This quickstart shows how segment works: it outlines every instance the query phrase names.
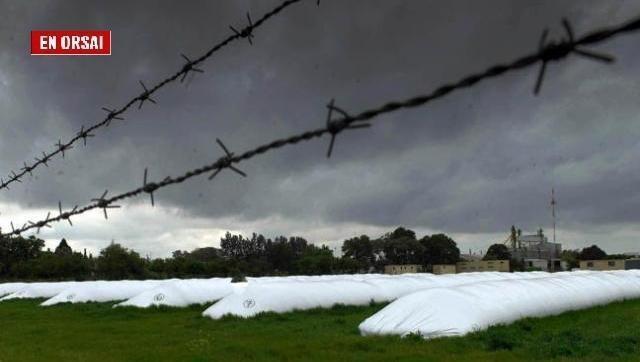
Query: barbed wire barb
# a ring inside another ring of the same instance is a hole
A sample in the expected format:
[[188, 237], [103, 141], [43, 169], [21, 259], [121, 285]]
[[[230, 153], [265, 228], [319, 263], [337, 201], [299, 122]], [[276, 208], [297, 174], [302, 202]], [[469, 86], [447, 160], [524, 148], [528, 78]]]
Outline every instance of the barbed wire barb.
[[[546, 60], [542, 60], [534, 89], [534, 94], [538, 96], [544, 77], [546, 72], [547, 62]], [[544, 50], [546, 39], [548, 35], [549, 29], [544, 29], [540, 39], [538, 48], [541, 53]]]
[[[607, 63], [611, 63], [615, 61], [615, 57], [611, 55], [605, 53], [601, 53], [586, 49], [576, 46], [573, 48], [573, 52], [577, 53], [577, 54], [590, 59]], [[573, 30], [571, 25], [567, 18], [563, 18], [562, 21], [563, 27], [564, 27], [568, 37], [568, 41], [573, 44], [575, 42]]]
[[27, 162], [24, 162], [24, 167], [21, 168], [21, 170], [25, 171], [23, 172], [28, 172], [31, 176], [33, 175], [31, 171], [33, 169], [25, 163]]
[[193, 66], [193, 61], [185, 55], [181, 53], [181, 57], [185, 59], [186, 63], [183, 67], [182, 71], [181, 71], [183, 74], [180, 80], [181, 84], [184, 81], [189, 72], [195, 72], [204, 73], [204, 70], [197, 68]]
[[544, 29], [539, 41], [538, 50], [541, 57], [541, 65], [538, 73], [534, 90], [535, 95], [539, 94], [545, 75], [548, 62], [553, 61], [557, 61], [566, 58], [569, 54], [574, 53], [589, 59], [606, 63], [610, 63], [616, 61], [613, 56], [578, 47], [579, 45], [575, 40], [573, 30], [571, 25], [567, 19], [563, 17], [562, 23], [567, 37], [562, 39], [559, 43], [554, 42], [546, 43], [549, 31], [548, 28]]
[[71, 227], [73, 224], [70, 217], [71, 217], [72, 214], [75, 213], [78, 208], [78, 205], [74, 206], [74, 207], [71, 211], [67, 212], [63, 212], [62, 209], [62, 205], [60, 200], [58, 203], [59, 215], [59, 217], [60, 219], [67, 220]]
[[84, 125], [82, 125], [80, 130], [76, 135], [76, 137], [82, 138], [84, 146], [86, 147], [87, 143], [87, 138], [90, 138], [95, 136], [94, 134], [90, 134], [89, 131], [85, 131], [84, 129]]
[[[338, 134], [346, 129], [351, 129], [368, 128], [371, 126], [369, 123], [353, 124], [348, 124], [344, 121], [354, 118], [345, 111], [338, 107], [334, 103], [334, 99], [332, 99], [327, 105], [328, 110], [327, 114], [326, 125], [327, 129], [331, 136], [329, 145], [327, 153], [327, 158], [330, 158], [334, 147], [335, 139]], [[333, 120], [332, 115], [334, 111], [340, 113], [344, 118], [341, 120]]]
[[31, 226], [36, 228], [36, 233], [39, 234], [42, 227], [43, 228], [44, 227], [51, 228], [51, 225], [49, 223], [50, 216], [50, 212], [48, 212], [46, 217], [44, 220], [36, 222], [28, 221], [28, 222]]
[[65, 158], [65, 151], [73, 148], [73, 147], [70, 143], [64, 144], [60, 141], [62, 140], [58, 140], [57, 144], [54, 145], [58, 147], [58, 150], [62, 155], [63, 158]]
[[14, 225], [12, 221], [10, 221], [10, 225], [12, 230], [12, 234], [19, 235], [21, 234], [21, 230], [19, 229], [23, 229], [26, 228], [27, 224], [23, 224], [21, 228], [17, 229], [14, 228]]
[[254, 36], [252, 32], [254, 27], [249, 13], [247, 11], [246, 15], [248, 22], [248, 26], [239, 31], [233, 27], [234, 26], [229, 25], [229, 28], [234, 32], [236, 36], [247, 39], [250, 45], [253, 45], [252, 39]]
[[117, 120], [124, 120], [124, 118], [118, 115], [120, 114], [116, 111], [117, 110], [107, 108], [102, 106], [102, 110], [108, 112], [108, 115], [105, 121], [104, 120], [105, 128], [109, 126], [112, 120], [116, 119]]
[[145, 101], [148, 101], [154, 104], [157, 104], [155, 100], [154, 99], [150, 97], [150, 92], [142, 81], [138, 81], [144, 90], [144, 91], [139, 97], [138, 95], [139, 104], [138, 109], [140, 109]]
[[34, 157], [34, 159], [37, 163], [46, 165], [44, 166], [47, 167], [48, 167], [48, 164], [49, 156], [42, 152], [43, 156], [43, 158], [41, 159], [37, 157]]
[[105, 190], [103, 194], [98, 198], [94, 198], [90, 200], [96, 203], [96, 207], [99, 208], [103, 209], [105, 219], [108, 219], [108, 216], [107, 209], [112, 208], [119, 208], [122, 206], [118, 205], [110, 205], [111, 201], [110, 200], [105, 198], [109, 190]]
[[208, 179], [211, 180], [224, 168], [228, 168], [242, 176], [247, 178], [247, 174], [235, 167], [232, 163], [234, 154], [229, 151], [228, 149], [220, 139], [216, 138], [216, 141], [223, 150], [225, 152], [225, 156], [221, 157], [216, 163], [220, 166], [210, 175]]
[[148, 170], [146, 167], [144, 171], [143, 184], [143, 191], [149, 194], [150, 196], [151, 204], [153, 208], [155, 205], [154, 196], [153, 192], [159, 188], [158, 184], [154, 183], [148, 183], [147, 180]]
[[15, 171], [12, 170], [10, 174], [11, 177], [13, 181], [16, 181], [21, 183], [22, 182], [18, 176], [15, 172]]

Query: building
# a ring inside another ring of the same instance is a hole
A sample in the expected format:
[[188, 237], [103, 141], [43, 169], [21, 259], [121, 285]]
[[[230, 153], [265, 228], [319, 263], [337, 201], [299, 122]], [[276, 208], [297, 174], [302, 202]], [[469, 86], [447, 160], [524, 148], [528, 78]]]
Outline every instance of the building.
[[635, 258], [633, 259], [629, 259], [625, 260], [625, 270], [640, 269], [640, 259]]
[[544, 259], [524, 259], [524, 266], [525, 270], [529, 270], [530, 271], [534, 270], [539, 271], [547, 271], [549, 270], [548, 266], [548, 261]]
[[567, 270], [568, 264], [564, 261], [556, 259], [551, 260], [531, 258], [527, 258], [522, 260], [525, 270], [532, 270], [550, 272], [558, 271]]
[[455, 264], [439, 264], [437, 265], [433, 265], [433, 274], [438, 274], [436, 275], [445, 274], [455, 274], [457, 270]]
[[580, 270], [597, 270], [601, 271], [612, 270], [625, 270], [640, 269], [640, 259], [606, 259], [602, 260], [592, 260], [580, 261]]
[[588, 260], [580, 261], [580, 270], [596, 270], [600, 271], [611, 270], [625, 270], [625, 259], [612, 259], [610, 260]]
[[563, 270], [560, 255], [561, 257], [562, 247], [560, 243], [549, 242], [542, 229], [539, 229], [536, 234], [524, 235], [518, 230], [517, 235], [510, 237], [511, 242], [511, 246], [510, 250], [512, 259], [521, 261], [526, 268], [532, 267], [544, 271], [559, 271]]
[[387, 274], [397, 274], [414, 273], [418, 273], [422, 271], [423, 270], [422, 265], [414, 264], [406, 264], [402, 265], [385, 265], [384, 269], [384, 273]]
[[493, 271], [504, 272], [510, 272], [510, 264], [509, 260], [473, 260], [469, 261], [463, 261], [456, 264], [456, 273], [475, 272]]

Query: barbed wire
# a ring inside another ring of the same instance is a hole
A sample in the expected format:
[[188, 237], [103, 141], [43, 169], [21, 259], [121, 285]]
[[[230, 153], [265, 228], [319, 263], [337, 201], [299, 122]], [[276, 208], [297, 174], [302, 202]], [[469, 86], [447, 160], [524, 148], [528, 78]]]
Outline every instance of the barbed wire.
[[[418, 107], [450, 94], [454, 91], [471, 87], [484, 80], [496, 77], [511, 71], [518, 70], [541, 62], [541, 67], [535, 82], [534, 95], [539, 92], [548, 62], [561, 60], [573, 54], [609, 63], [615, 59], [611, 55], [600, 54], [582, 47], [604, 41], [618, 35], [640, 30], [640, 16], [621, 25], [595, 30], [576, 40], [573, 35], [573, 31], [567, 20], [563, 20], [563, 25], [568, 36], [558, 42], [546, 43], [547, 29], [543, 32], [537, 52], [517, 59], [507, 63], [495, 65], [481, 72], [469, 75], [455, 82], [443, 85], [429, 93], [401, 101], [389, 102], [379, 107], [363, 111], [355, 115], [351, 115], [331, 101], [326, 106], [328, 110], [325, 127], [305, 132], [264, 144], [237, 155], [229, 151], [221, 140], [215, 140], [225, 153], [213, 163], [187, 172], [177, 178], [167, 177], [161, 182], [148, 182], [145, 168], [142, 186], [130, 191], [107, 198], [108, 189], [100, 197], [92, 199], [93, 203], [81, 208], [75, 207], [71, 210], [63, 212], [59, 202], [59, 215], [54, 217], [48, 213], [45, 219], [35, 222], [30, 221], [17, 229], [11, 224], [12, 232], [1, 234], [6, 237], [20, 234], [28, 230], [49, 227], [51, 223], [66, 220], [70, 222], [70, 217], [95, 209], [102, 209], [106, 218], [108, 218], [107, 209], [121, 207], [113, 203], [145, 193], [150, 195], [152, 205], [156, 204], [152, 194], [158, 189], [183, 182], [199, 175], [211, 173], [208, 179], [212, 179], [225, 169], [230, 169], [245, 178], [247, 174], [238, 169], [235, 165], [264, 153], [287, 146], [329, 135], [330, 141], [326, 157], [331, 157], [337, 135], [346, 130], [370, 127], [369, 121], [380, 115], [393, 112], [401, 109]], [[340, 116], [336, 119], [332, 118], [336, 114]]]
[[183, 82], [189, 72], [196, 73], [203, 73], [202, 69], [196, 67], [215, 53], [234, 41], [246, 38], [252, 46], [253, 31], [258, 28], [271, 18], [290, 6], [304, 0], [286, 0], [265, 14], [254, 23], [248, 12], [246, 16], [249, 24], [240, 30], [230, 26], [233, 34], [211, 48], [201, 56], [192, 60], [184, 54], [179, 55], [186, 61], [180, 70], [148, 89], [142, 81], [138, 81], [143, 89], [142, 93], [128, 101], [125, 105], [118, 109], [102, 108], [108, 114], [103, 120], [87, 128], [83, 125], [80, 130], [75, 136], [65, 143], [60, 140], [55, 145], [55, 150], [48, 153], [43, 152], [41, 158], [35, 157], [33, 163], [29, 164], [25, 162], [19, 172], [11, 171], [6, 179], [0, 176], [0, 190], [9, 189], [9, 185], [16, 182], [22, 182], [22, 178], [28, 174], [32, 175], [34, 170], [42, 165], [48, 166], [48, 162], [59, 154], [64, 158], [65, 152], [72, 148], [75, 143], [81, 140], [86, 147], [87, 139], [95, 136], [92, 132], [104, 127], [108, 127], [113, 120], [125, 120], [122, 116], [137, 101], [139, 110], [146, 101], [156, 104], [156, 100], [150, 96], [165, 86], [179, 79]]

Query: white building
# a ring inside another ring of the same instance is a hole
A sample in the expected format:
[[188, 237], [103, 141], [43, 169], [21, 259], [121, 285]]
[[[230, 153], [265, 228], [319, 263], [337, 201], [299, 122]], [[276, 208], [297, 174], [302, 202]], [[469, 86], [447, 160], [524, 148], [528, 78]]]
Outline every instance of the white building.
[[560, 257], [562, 250], [561, 244], [549, 242], [541, 229], [535, 234], [524, 235], [518, 234], [514, 243], [512, 243], [511, 255], [513, 259], [520, 260], [524, 263], [525, 268], [534, 268], [546, 271], [559, 271], [563, 270], [562, 263]]
[[524, 265], [526, 270], [535, 270], [548, 271], [548, 264], [547, 260], [543, 259], [524, 259]]

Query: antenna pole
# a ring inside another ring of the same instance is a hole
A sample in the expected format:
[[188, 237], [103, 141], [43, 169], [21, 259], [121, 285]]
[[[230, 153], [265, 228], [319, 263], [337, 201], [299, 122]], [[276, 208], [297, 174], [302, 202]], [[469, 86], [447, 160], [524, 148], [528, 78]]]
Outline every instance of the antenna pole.
[[554, 188], [552, 188], [552, 192], [551, 205], [552, 209], [553, 229], [553, 242], [556, 243], [556, 217], [555, 208], [556, 204]]

